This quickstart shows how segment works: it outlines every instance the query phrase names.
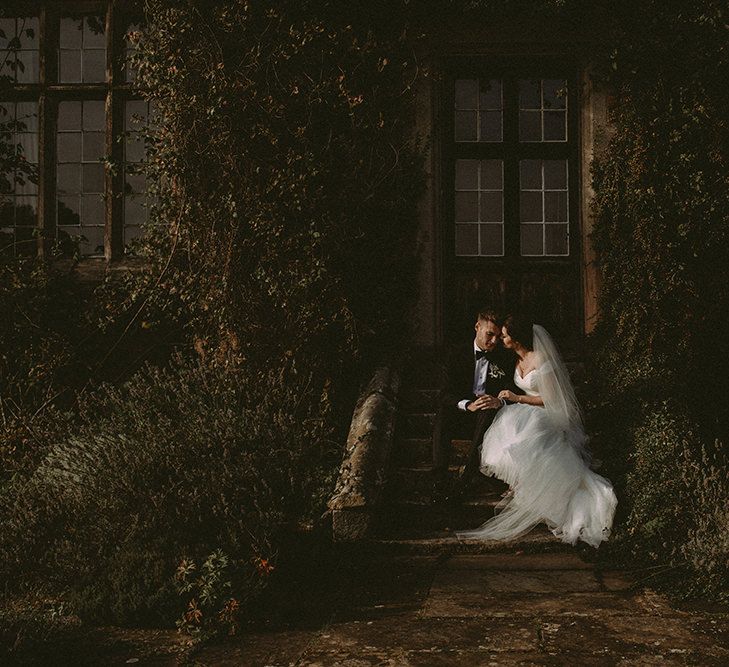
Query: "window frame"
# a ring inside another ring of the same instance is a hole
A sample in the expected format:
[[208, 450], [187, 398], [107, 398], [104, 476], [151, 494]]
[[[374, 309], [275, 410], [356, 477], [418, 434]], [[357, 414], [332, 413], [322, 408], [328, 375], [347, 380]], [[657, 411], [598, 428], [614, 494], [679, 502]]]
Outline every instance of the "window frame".
[[[444, 265], [450, 269], [483, 266], [518, 269], [539, 266], [575, 265], [580, 259], [580, 242], [579, 121], [579, 72], [576, 64], [568, 59], [549, 56], [484, 56], [450, 57], [443, 64], [441, 127], [440, 131], [443, 216], [442, 220]], [[566, 160], [568, 167], [569, 254], [560, 256], [544, 255], [537, 256], [521, 255], [520, 249], [519, 182], [519, 162], [526, 159], [549, 160]], [[503, 231], [504, 255], [455, 255], [455, 166], [458, 159], [503, 160]], [[465, 78], [502, 79], [503, 121], [502, 142], [455, 142], [454, 88], [456, 80]], [[524, 78], [567, 79], [567, 141], [520, 142], [519, 137], [519, 101], [518, 80]]]

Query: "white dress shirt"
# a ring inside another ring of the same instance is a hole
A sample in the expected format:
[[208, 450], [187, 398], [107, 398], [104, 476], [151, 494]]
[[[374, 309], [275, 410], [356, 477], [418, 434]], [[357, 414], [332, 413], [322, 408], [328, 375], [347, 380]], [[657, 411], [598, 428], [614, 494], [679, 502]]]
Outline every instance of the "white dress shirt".
[[[489, 361], [484, 357], [475, 360], [473, 384], [473, 392], [475, 396], [485, 393], [483, 391], [484, 384], [488, 373]], [[466, 411], [468, 406], [472, 399], [464, 399], [458, 402], [458, 408], [461, 410]], [[477, 352], [481, 350], [476, 343], [474, 338], [473, 347], [474, 359]]]

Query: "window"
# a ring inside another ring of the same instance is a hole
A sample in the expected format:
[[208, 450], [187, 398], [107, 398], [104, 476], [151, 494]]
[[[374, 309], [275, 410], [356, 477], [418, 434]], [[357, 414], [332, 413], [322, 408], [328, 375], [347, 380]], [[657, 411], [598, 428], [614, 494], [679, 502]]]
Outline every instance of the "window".
[[569, 116], [569, 86], [567, 77], [528, 76], [524, 71], [504, 72], [501, 67], [490, 73], [486, 65], [481, 72], [456, 75], [451, 81], [452, 117], [451, 176], [453, 234], [451, 247], [454, 257], [490, 257], [555, 258], [570, 256], [570, 154], [575, 143]]
[[140, 126], [131, 127], [132, 116], [144, 123], [149, 115], [148, 106], [131, 87], [135, 74], [128, 62], [135, 45], [128, 32], [139, 31], [139, 17], [127, 12], [131, 2], [46, 3], [39, 16], [18, 16], [0, 19], [0, 77], [5, 83], [0, 101], [0, 127], [4, 143], [23, 155], [27, 164], [0, 178], [0, 246], [12, 246], [14, 253], [43, 251], [56, 239], [69, 254], [77, 243], [81, 256], [113, 259], [125, 256], [127, 243], [138, 235], [147, 218], [145, 183], [140, 167], [144, 153], [142, 143], [124, 140], [126, 130], [139, 135]]

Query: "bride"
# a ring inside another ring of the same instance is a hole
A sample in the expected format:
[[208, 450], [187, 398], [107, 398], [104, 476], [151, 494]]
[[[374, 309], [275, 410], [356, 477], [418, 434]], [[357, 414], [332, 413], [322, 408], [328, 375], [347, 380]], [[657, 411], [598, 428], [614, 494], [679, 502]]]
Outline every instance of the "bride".
[[497, 507], [497, 515], [476, 529], [458, 533], [459, 537], [486, 540], [510, 540], [522, 535], [543, 521], [564, 542], [575, 544], [578, 539], [596, 547], [609, 536], [617, 501], [610, 482], [590, 469], [582, 417], [567, 370], [550, 336], [543, 327], [510, 316], [505, 322], [502, 331], [503, 345], [519, 356], [513, 380], [525, 395], [519, 395], [507, 390], [500, 392], [499, 398], [509, 402], [497, 414], [481, 445], [481, 472], [496, 476], [509, 484], [510, 490]]

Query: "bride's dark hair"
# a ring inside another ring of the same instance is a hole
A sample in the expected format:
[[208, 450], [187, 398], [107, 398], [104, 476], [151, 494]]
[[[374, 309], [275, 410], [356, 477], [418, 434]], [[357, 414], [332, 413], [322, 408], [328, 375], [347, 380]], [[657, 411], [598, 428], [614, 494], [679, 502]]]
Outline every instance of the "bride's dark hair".
[[531, 351], [534, 349], [533, 335], [533, 330], [534, 322], [530, 319], [524, 316], [511, 314], [505, 318], [503, 326], [508, 332], [510, 337]]

